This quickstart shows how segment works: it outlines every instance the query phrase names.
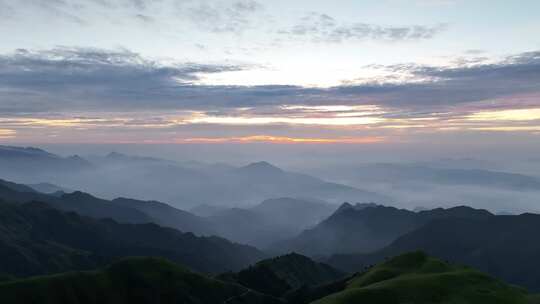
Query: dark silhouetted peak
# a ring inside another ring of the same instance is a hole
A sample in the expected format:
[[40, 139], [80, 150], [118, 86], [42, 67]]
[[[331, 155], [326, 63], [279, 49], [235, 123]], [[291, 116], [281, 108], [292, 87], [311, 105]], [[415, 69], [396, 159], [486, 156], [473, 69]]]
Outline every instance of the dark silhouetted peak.
[[116, 152], [113, 151], [106, 155], [106, 158], [115, 159], [123, 159], [127, 157], [126, 155]]
[[243, 171], [247, 171], [257, 173], [279, 173], [283, 172], [281, 169], [265, 161], [261, 161], [259, 162], [255, 162], [241, 168]]
[[6, 146], [0, 146], [0, 155], [3, 157], [49, 157], [58, 158], [58, 156], [50, 153], [41, 149], [33, 147], [26, 147]]
[[467, 218], [480, 219], [488, 217], [493, 216], [493, 214], [486, 210], [482, 209], [477, 209], [467, 206], [457, 206], [446, 209], [442, 208], [438, 208], [431, 210], [421, 211], [417, 213], [422, 216], [437, 217], [443, 217], [448, 218], [446, 217]]
[[68, 158], [68, 159], [76, 161], [82, 161], [86, 162], [87, 161], [78, 155], [73, 155], [69, 157]]
[[345, 202], [339, 206], [339, 208], [334, 212], [337, 213], [347, 210], [352, 209], [353, 209], [353, 205], [349, 204], [351, 203]]
[[66, 158], [71, 164], [75, 164], [78, 167], [84, 167], [82, 168], [91, 167], [92, 165], [92, 164], [84, 158], [78, 155], [74, 155]]
[[15, 183], [7, 181], [0, 179], [0, 185], [13, 191], [19, 192], [23, 192], [34, 193], [37, 192], [32, 188], [26, 185], [20, 184]]
[[356, 210], [354, 211], [362, 210], [368, 208], [374, 208], [382, 206], [374, 203], [357, 203], [354, 205], [351, 204], [347, 202], [346, 202], [341, 205], [340, 206], [334, 213], [335, 214], [342, 213], [340, 212], [351, 210]]
[[109, 161], [126, 162], [135, 162], [139, 161], [148, 162], [168, 162], [172, 163], [173, 162], [167, 160], [150, 157], [134, 156], [121, 153], [113, 151], [106, 155], [105, 159]]
[[87, 193], [79, 191], [76, 191], [74, 192], [62, 195], [62, 198], [73, 200], [96, 200], [97, 198]]
[[361, 210], [366, 208], [370, 208], [382, 206], [372, 202], [369, 203], [357, 203], [354, 205], [354, 209], [357, 210]]

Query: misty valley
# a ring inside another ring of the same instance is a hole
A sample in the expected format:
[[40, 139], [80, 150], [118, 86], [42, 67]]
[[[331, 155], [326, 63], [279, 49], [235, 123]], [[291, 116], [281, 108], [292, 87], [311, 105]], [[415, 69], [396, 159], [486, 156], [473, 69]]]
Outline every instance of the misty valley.
[[[422, 204], [408, 209], [390, 192], [377, 192], [375, 187], [363, 189], [305, 174], [285, 170], [264, 161], [239, 166], [134, 156], [113, 152], [100, 156], [62, 156], [34, 147], [0, 146], [0, 301], [4, 303], [370, 303], [539, 303], [540, 295], [540, 243], [535, 240], [540, 227], [540, 214], [521, 213], [510, 205], [503, 211], [462, 204], [433, 208]], [[413, 180], [446, 185], [461, 182], [494, 189], [517, 189], [534, 192], [540, 189], [540, 179], [530, 175], [483, 169], [451, 169], [425, 164], [372, 164], [358, 168], [358, 180], [384, 181]]]
[[0, 304], [540, 304], [540, 0], [0, 0]]

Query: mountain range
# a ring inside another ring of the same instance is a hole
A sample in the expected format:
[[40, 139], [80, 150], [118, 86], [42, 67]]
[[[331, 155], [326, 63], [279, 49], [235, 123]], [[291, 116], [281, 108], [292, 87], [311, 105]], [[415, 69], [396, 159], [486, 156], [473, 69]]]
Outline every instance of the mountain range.
[[81, 215], [92, 217], [98, 219], [110, 218], [121, 223], [153, 223], [183, 231], [205, 236], [216, 235], [224, 237], [233, 241], [265, 248], [276, 242], [293, 237], [303, 230], [314, 225], [332, 213], [335, 207], [327, 203], [312, 200], [285, 198], [267, 200], [253, 207], [247, 208], [222, 208], [215, 215], [204, 217], [179, 209], [158, 201], [144, 201], [126, 198], [118, 198], [111, 200], [104, 200], [83, 192], [77, 191], [70, 193], [65, 193], [61, 191], [50, 194], [41, 193], [26, 185], [0, 180], [0, 199], [12, 202], [22, 203], [36, 201], [44, 202], [55, 208], [65, 211], [74, 211]]
[[249, 208], [231, 208], [218, 211], [205, 218], [212, 224], [214, 228], [221, 236], [238, 242], [253, 245], [262, 248], [266, 248], [279, 241], [294, 237], [303, 230], [313, 226], [320, 222], [334, 211], [335, 206], [327, 203], [308, 199], [279, 198], [266, 200], [256, 206]]
[[189, 164], [153, 158], [130, 156], [117, 153], [111, 153], [103, 157], [91, 157], [87, 159], [77, 156], [63, 157], [35, 148], [27, 148], [0, 146], [0, 164], [3, 168], [3, 178], [27, 184], [47, 182], [91, 193], [104, 198], [129, 197], [144, 200], [158, 200], [179, 208], [188, 208], [203, 204], [210, 204], [226, 206], [252, 206], [267, 199], [283, 197], [314, 198], [340, 204], [344, 200], [386, 202], [390, 200], [387, 196], [335, 183], [328, 182], [308, 175], [285, 171], [267, 162], [256, 162], [240, 167], [201, 163]]
[[161, 256], [202, 272], [220, 272], [239, 269], [264, 257], [263, 253], [252, 247], [236, 244], [217, 237], [198, 237], [191, 233], [185, 233], [169, 228], [165, 228], [152, 223], [144, 224], [122, 224], [110, 219], [99, 220], [79, 215], [73, 212], [63, 212], [53, 208], [45, 203], [35, 201], [27, 203], [18, 203], [0, 202], [0, 274], [20, 277], [84, 269], [91, 269], [110, 262], [119, 257], [132, 256]]

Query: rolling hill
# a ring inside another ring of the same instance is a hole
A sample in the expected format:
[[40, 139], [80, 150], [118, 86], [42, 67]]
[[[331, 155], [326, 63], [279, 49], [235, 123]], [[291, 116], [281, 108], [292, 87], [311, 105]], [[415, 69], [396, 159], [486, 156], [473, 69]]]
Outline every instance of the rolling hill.
[[283, 297], [286, 293], [301, 288], [318, 285], [334, 281], [345, 276], [343, 273], [325, 264], [316, 262], [304, 256], [294, 253], [289, 254], [261, 261], [251, 266], [236, 273], [228, 273], [218, 276], [218, 278], [228, 281], [234, 282], [258, 291], [262, 293], [271, 295], [277, 297]]
[[242, 303], [263, 304], [278, 304], [280, 301], [253, 291], [239, 285], [218, 281], [190, 271], [188, 269], [159, 258], [128, 258], [117, 262], [101, 270], [85, 272], [74, 272], [52, 276], [38, 277], [0, 284], [0, 302], [7, 304], [15, 303], [20, 304], [88, 304], [92, 303], [109, 304], [164, 304], [181, 303], [186, 304], [221, 303], [238, 304]]
[[422, 250], [433, 256], [471, 266], [510, 283], [522, 286], [534, 291], [540, 291], [540, 286], [538, 278], [540, 278], [540, 262], [537, 258], [540, 254], [540, 245], [535, 240], [535, 236], [540, 227], [540, 215], [528, 214], [524, 214], [516, 216], [493, 216], [483, 219], [446, 218], [430, 222], [416, 230], [404, 235], [386, 247], [374, 253], [367, 254], [336, 255], [325, 261], [340, 269], [359, 270], [368, 265], [381, 261], [386, 257], [397, 255], [414, 250]]
[[331, 294], [314, 302], [314, 304], [332, 304], [367, 303], [390, 304], [406, 303], [425, 304], [449, 303], [472, 304], [525, 304], [529, 302], [527, 293], [522, 289], [513, 287], [470, 268], [450, 264], [428, 256], [421, 252], [413, 252], [396, 257], [369, 269], [363, 273], [353, 277], [342, 291]]

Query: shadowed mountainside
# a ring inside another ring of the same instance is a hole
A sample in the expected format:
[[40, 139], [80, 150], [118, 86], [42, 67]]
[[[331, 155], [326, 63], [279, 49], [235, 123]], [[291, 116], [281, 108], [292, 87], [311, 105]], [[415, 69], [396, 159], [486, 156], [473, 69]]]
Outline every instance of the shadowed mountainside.
[[536, 236], [540, 228], [540, 215], [528, 214], [514, 216], [491, 216], [483, 219], [449, 218], [438, 219], [427, 224], [420, 228], [402, 236], [386, 247], [374, 253], [366, 254], [334, 255], [326, 261], [337, 268], [352, 271], [359, 270], [368, 265], [381, 261], [386, 257], [397, 255], [414, 250], [422, 250], [433, 256], [471, 266], [502, 279], [510, 283], [526, 287], [534, 291], [540, 291], [540, 286], [538, 278], [540, 278], [540, 243], [536, 241]]
[[109, 219], [99, 220], [81, 216], [72, 212], [65, 213], [50, 207], [44, 203], [34, 202], [18, 204], [1, 202], [0, 207], [0, 246], [2, 254], [0, 261], [0, 273], [15, 276], [25, 276], [61, 272], [80, 269], [91, 269], [117, 258], [127, 256], [160, 256], [185, 265], [197, 271], [218, 273], [229, 270], [237, 270], [263, 258], [264, 254], [252, 247], [235, 244], [217, 237], [198, 237], [191, 233], [183, 233], [170, 228], [164, 228], [154, 224], [121, 224]]
[[210, 223], [204, 219], [187, 212], [172, 207], [164, 203], [153, 201], [145, 201], [123, 198], [115, 199], [111, 201], [97, 198], [89, 194], [78, 191], [71, 193], [62, 193], [46, 194], [38, 192], [28, 186], [0, 180], [0, 199], [11, 202], [20, 203], [35, 201], [45, 202], [51, 206], [60, 210], [76, 212], [81, 215], [88, 216], [98, 219], [110, 218], [123, 223], [148, 223], [153, 222], [163, 226], [171, 227], [186, 232], [192, 232], [199, 235], [207, 235], [216, 234]]
[[375, 206], [371, 204], [361, 204], [353, 205], [345, 203], [332, 215], [313, 228], [304, 231], [295, 238], [276, 244], [274, 248], [281, 251], [294, 251], [312, 256], [329, 255], [339, 253], [346, 253], [369, 252], [382, 248], [404, 234], [418, 228], [435, 219], [452, 217], [463, 218], [484, 218], [494, 216], [487, 211], [462, 206], [446, 209], [441, 208], [417, 212], [385, 206]]

